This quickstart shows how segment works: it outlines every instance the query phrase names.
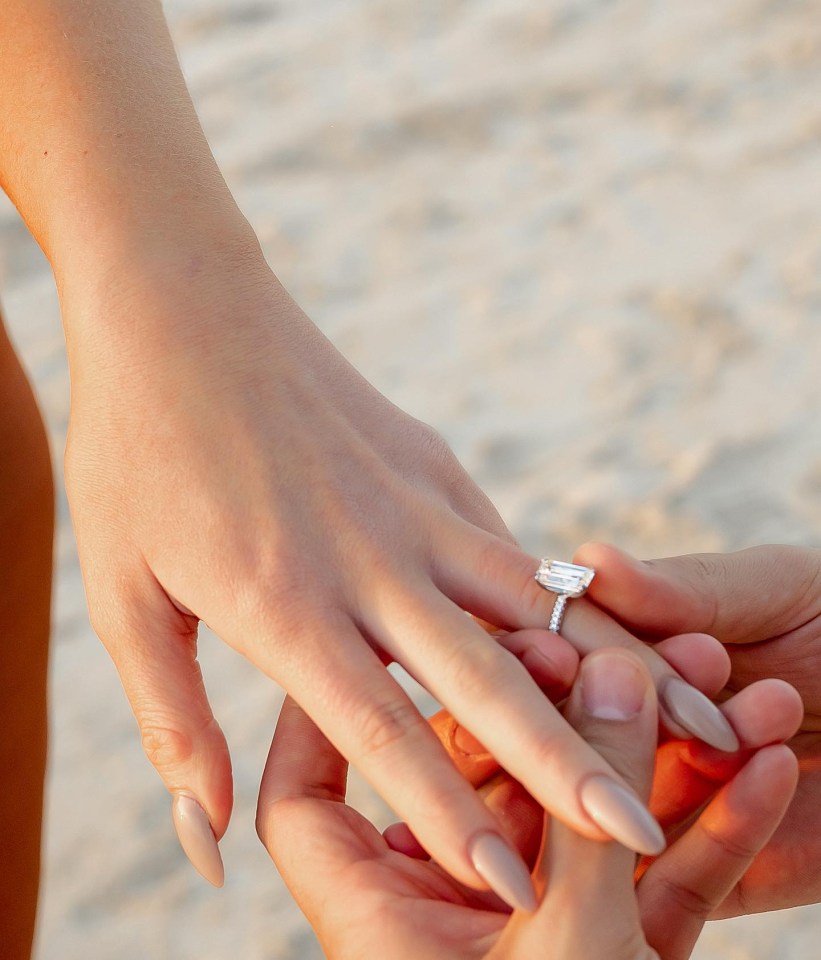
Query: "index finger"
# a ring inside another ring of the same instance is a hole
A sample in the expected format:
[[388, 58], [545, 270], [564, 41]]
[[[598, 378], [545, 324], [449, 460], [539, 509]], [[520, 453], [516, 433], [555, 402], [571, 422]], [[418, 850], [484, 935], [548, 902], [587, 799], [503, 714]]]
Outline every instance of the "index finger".
[[728, 554], [698, 554], [640, 562], [612, 545], [590, 543], [582, 546], [576, 553], [577, 562], [596, 566], [599, 574], [590, 588], [591, 597], [625, 624], [646, 634], [663, 635], [685, 631], [702, 631], [715, 635], [724, 643], [747, 643], [765, 640], [795, 628], [821, 612], [817, 586], [821, 570], [821, 549], [781, 545], [758, 546]]

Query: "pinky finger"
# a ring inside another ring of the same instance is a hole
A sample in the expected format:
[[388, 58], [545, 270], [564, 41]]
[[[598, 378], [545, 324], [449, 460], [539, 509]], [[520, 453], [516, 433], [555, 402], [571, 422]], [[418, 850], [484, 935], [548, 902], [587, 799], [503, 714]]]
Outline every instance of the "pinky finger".
[[794, 794], [798, 777], [797, 759], [789, 748], [779, 745], [764, 748], [756, 753], [739, 773], [718, 793], [691, 828], [652, 865], [642, 878], [638, 888], [638, 898], [646, 939], [662, 956], [682, 960], [689, 956], [705, 922], [733, 889], [776, 830]]

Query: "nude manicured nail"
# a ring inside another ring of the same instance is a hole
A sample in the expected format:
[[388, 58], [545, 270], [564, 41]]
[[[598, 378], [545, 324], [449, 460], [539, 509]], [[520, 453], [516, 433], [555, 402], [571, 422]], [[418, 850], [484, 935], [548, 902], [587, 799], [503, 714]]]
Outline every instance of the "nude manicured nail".
[[514, 909], [531, 912], [537, 908], [538, 903], [530, 874], [523, 860], [502, 837], [494, 833], [486, 832], [477, 836], [470, 846], [469, 855], [475, 869], [497, 895]]
[[181, 847], [196, 870], [207, 880], [216, 887], [222, 887], [224, 882], [224, 868], [219, 848], [207, 815], [199, 803], [190, 796], [179, 795], [174, 798], [172, 805], [172, 817]]
[[671, 677], [663, 686], [660, 693], [660, 700], [673, 720], [692, 733], [707, 744], [725, 752], [737, 752], [740, 747], [738, 739], [730, 724], [716, 705], [698, 690], [679, 678]]
[[666, 842], [661, 827], [635, 794], [606, 775], [593, 775], [583, 783], [579, 795], [582, 806], [593, 821], [615, 840], [632, 850], [642, 854], [657, 855], [665, 848]]
[[582, 661], [581, 674], [581, 688], [583, 704], [590, 715], [600, 719], [622, 721], [636, 717], [641, 711], [645, 701], [648, 681], [637, 665], [625, 656], [617, 654], [610, 654], [591, 657]]

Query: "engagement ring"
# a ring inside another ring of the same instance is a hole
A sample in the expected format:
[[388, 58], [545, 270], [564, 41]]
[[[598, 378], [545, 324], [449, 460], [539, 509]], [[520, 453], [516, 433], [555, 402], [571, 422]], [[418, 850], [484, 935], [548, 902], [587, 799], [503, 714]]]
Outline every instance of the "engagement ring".
[[595, 569], [567, 562], [543, 558], [535, 575], [536, 581], [545, 589], [557, 595], [549, 623], [548, 629], [555, 633], [559, 632], [568, 599], [581, 597], [586, 591], [595, 576]]

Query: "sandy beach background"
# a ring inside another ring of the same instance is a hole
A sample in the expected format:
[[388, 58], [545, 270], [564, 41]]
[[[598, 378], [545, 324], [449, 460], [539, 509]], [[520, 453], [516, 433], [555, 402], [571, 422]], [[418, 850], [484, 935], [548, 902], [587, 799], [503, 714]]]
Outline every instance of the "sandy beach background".
[[[392, 400], [440, 429], [528, 549], [563, 556], [586, 538], [608, 538], [646, 556], [778, 541], [817, 545], [821, 532], [821, 8], [814, 0], [692, 0], [680, 4], [632, 0], [169, 0], [167, 8], [187, 76], [215, 153], [279, 276], [332, 341]], [[175, 843], [165, 792], [144, 758], [114, 670], [89, 628], [65, 501], [61, 492], [52, 688], [52, 741], [39, 960], [313, 960], [321, 954], [254, 835], [253, 816], [258, 780], [281, 699], [279, 691], [211, 637], [203, 637], [202, 658], [211, 698], [234, 753], [237, 801], [233, 823], [223, 843], [227, 886], [216, 892], [195, 876]], [[56, 300], [48, 267], [7, 203], [0, 206], [0, 282], [12, 332], [35, 379], [59, 458], [67, 426], [68, 386]], [[697, 954], [698, 960], [807, 960], [818, 955], [821, 907], [710, 925]], [[376, 817], [389, 816], [358, 781], [355, 800]]]

